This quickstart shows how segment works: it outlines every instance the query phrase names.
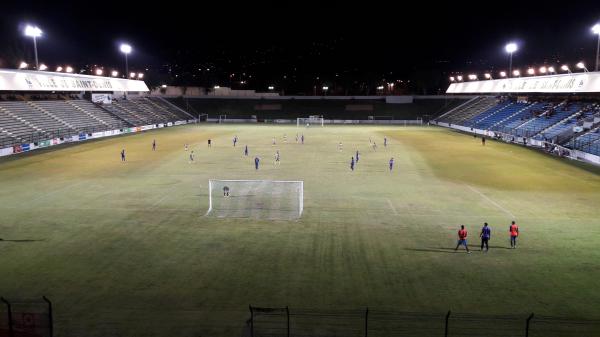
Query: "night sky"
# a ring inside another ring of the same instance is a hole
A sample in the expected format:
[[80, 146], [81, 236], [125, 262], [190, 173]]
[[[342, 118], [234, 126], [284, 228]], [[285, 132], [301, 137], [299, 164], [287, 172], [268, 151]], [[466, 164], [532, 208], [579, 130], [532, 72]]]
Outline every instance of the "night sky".
[[374, 94], [377, 85], [395, 80], [397, 93], [436, 93], [447, 86], [447, 76], [453, 72], [477, 72], [507, 70], [508, 58], [502, 47], [510, 40], [518, 41], [520, 49], [514, 56], [514, 69], [534, 65], [585, 62], [592, 67], [597, 42], [589, 27], [600, 20], [600, 1], [573, 1], [557, 4], [547, 1], [514, 1], [492, 2], [501, 5], [492, 7], [491, 2], [447, 3], [439, 5], [432, 1], [397, 2], [294, 2], [289, 4], [260, 2], [237, 4], [233, 1], [196, 2], [194, 7], [185, 3], [164, 1], [136, 3], [131, 1], [77, 2], [50, 1], [40, 2], [12, 0], [3, 4], [0, 13], [0, 67], [13, 68], [24, 58], [33, 64], [32, 41], [21, 34], [24, 23], [36, 23], [45, 33], [38, 43], [40, 61], [50, 66], [69, 64], [79, 70], [97, 66], [124, 71], [123, 55], [117, 51], [120, 41], [128, 41], [135, 50], [130, 56], [130, 70], [144, 71], [150, 85], [162, 84], [211, 86], [218, 85], [261, 90], [272, 84], [287, 94], [312, 94], [315, 86], [327, 85], [338, 94]]

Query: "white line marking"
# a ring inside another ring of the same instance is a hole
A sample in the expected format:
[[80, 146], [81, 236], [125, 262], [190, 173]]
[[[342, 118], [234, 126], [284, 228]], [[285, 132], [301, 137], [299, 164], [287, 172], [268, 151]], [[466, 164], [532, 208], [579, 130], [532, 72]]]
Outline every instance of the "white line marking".
[[466, 185], [469, 189], [478, 194], [483, 198], [496, 207], [502, 211], [509, 215], [514, 219], [516, 218], [510, 211], [503, 207], [493, 200], [491, 199], [481, 192], [473, 187], [469, 185]]
[[74, 187], [87, 183], [87, 181], [82, 181], [70, 184], [58, 189], [45, 193], [41, 194], [34, 198], [29, 201], [29, 203], [32, 203], [45, 199], [50, 196], [57, 194], [62, 193]]
[[398, 216], [399, 214], [394, 206], [392, 202], [388, 197], [387, 200], [388, 204], [392, 210], [394, 214], [394, 215]]

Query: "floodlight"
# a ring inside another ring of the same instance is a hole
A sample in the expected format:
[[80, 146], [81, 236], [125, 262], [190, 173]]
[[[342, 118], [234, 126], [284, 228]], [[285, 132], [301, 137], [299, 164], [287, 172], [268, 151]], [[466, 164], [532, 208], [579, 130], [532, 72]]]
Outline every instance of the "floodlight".
[[516, 43], [512, 42], [510, 43], [508, 43], [505, 47], [506, 52], [511, 54], [517, 51], [518, 49], [518, 47]]
[[131, 53], [132, 49], [132, 47], [130, 45], [126, 44], [121, 44], [120, 47], [120, 51], [124, 53], [124, 54], [128, 54]]

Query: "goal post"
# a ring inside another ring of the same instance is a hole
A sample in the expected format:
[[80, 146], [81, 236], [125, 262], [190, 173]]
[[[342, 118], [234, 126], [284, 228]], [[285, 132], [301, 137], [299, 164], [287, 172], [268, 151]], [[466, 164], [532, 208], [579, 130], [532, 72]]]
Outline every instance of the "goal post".
[[206, 215], [224, 218], [228, 217], [237, 218], [250, 218], [276, 220], [294, 220], [300, 218], [303, 212], [303, 181], [245, 180], [222, 180], [210, 179], [209, 184], [209, 207]]
[[320, 125], [322, 128], [324, 125], [324, 119], [322, 116], [318, 116], [314, 115], [316, 116], [310, 116], [306, 118], [297, 118], [297, 127], [303, 126], [314, 125]]

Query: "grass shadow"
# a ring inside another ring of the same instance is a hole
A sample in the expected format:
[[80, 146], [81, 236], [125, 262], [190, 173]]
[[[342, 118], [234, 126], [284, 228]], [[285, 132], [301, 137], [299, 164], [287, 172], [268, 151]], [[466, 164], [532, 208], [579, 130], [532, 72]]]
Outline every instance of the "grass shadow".
[[39, 239], [41, 240], [35, 239], [19, 239], [15, 240], [9, 239], [0, 239], [0, 243], [3, 242], [16, 242], [20, 243], [31, 242], [35, 242], [46, 241], [43, 239]]

